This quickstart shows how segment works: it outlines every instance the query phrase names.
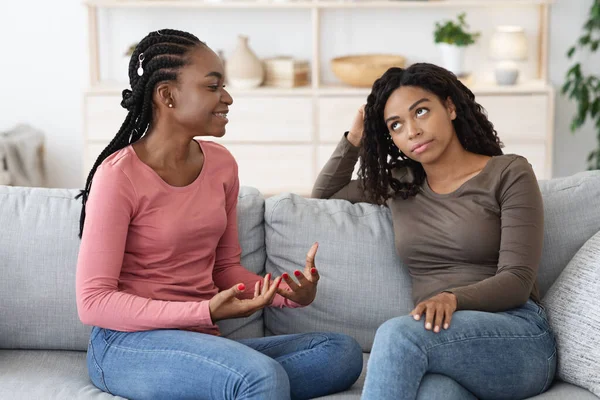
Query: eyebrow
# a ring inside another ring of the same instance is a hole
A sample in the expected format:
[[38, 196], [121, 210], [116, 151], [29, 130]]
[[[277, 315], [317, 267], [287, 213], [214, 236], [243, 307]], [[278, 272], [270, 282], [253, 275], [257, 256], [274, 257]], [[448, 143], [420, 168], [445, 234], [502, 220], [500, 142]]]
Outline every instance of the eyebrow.
[[[408, 111], [412, 111], [415, 107], [424, 102], [429, 101], [431, 101], [427, 98], [422, 98], [414, 103], [409, 107]], [[391, 116], [385, 120], [385, 124], [387, 125], [387, 123], [393, 120], [399, 119], [399, 117], [397, 116]]]
[[223, 76], [221, 73], [214, 71], [209, 73], [204, 77], [215, 77], [222, 80]]

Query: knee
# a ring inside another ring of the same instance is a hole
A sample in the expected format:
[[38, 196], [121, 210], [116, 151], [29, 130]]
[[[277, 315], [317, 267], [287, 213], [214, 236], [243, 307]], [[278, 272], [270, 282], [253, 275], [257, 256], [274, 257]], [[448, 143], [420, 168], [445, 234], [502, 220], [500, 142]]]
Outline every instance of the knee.
[[358, 378], [362, 372], [363, 366], [363, 352], [359, 343], [351, 336], [343, 334], [329, 334], [329, 341], [336, 349], [335, 359], [339, 360], [339, 364], [343, 366], [343, 375], [347, 378], [348, 387], [352, 385]]
[[381, 325], [379, 327], [376, 332], [374, 346], [376, 342], [381, 345], [385, 345], [392, 344], [396, 345], [404, 343], [411, 339], [418, 333], [416, 328], [420, 328], [424, 331], [421, 321], [416, 321], [410, 316], [402, 316], [388, 320]]
[[[264, 393], [270, 393], [274, 395], [274, 398], [285, 398], [289, 397], [290, 391], [290, 387], [289, 378], [286, 372], [279, 362], [267, 356], [259, 355], [253, 361], [250, 370], [251, 372], [246, 375], [244, 379], [249, 387], [247, 388], [249, 392]], [[281, 393], [281, 397], [277, 397], [277, 393]]]

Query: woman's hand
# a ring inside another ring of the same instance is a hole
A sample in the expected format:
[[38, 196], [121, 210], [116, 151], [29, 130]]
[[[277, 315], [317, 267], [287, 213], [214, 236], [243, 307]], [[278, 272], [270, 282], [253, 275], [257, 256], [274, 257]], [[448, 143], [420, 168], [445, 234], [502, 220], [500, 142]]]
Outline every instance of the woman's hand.
[[449, 329], [452, 316], [457, 307], [457, 301], [456, 297], [453, 293], [443, 292], [433, 297], [418, 304], [410, 314], [414, 317], [415, 320], [420, 320], [422, 314], [425, 313], [425, 329], [430, 330], [433, 328], [434, 333], [439, 333], [441, 326], [445, 329]]
[[347, 136], [348, 141], [357, 148], [361, 145], [361, 141], [364, 133], [364, 111], [365, 105], [363, 104], [359, 109], [353, 120], [351, 127]]
[[318, 247], [318, 243], [315, 243], [310, 249], [307, 254], [305, 267], [303, 272], [295, 269], [294, 274], [299, 282], [297, 284], [286, 272], [282, 276], [283, 280], [287, 283], [290, 289], [286, 290], [282, 288], [278, 288], [277, 291], [280, 295], [303, 306], [309, 305], [315, 298], [317, 290], [317, 283], [319, 279], [319, 275], [315, 265], [315, 257]]
[[242, 283], [226, 290], [220, 292], [211, 299], [209, 303], [209, 307], [212, 321], [215, 322], [220, 320], [232, 318], [247, 317], [259, 310], [271, 304], [281, 281], [281, 277], [277, 278], [271, 283], [271, 274], [267, 274], [262, 281], [257, 281], [255, 285], [254, 299], [249, 299], [239, 300], [236, 296], [245, 290], [245, 285]]

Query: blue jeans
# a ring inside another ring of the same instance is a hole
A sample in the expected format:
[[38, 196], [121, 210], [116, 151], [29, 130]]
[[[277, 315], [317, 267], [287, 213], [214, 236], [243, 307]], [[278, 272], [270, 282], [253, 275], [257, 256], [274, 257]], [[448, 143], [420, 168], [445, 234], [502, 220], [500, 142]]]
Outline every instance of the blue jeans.
[[367, 369], [362, 400], [413, 399], [522, 399], [544, 392], [552, 383], [556, 368], [556, 344], [544, 310], [530, 299], [524, 306], [503, 312], [494, 313], [474, 311], [458, 311], [453, 316], [450, 328], [437, 333], [425, 330], [423, 318], [418, 322], [410, 316], [397, 317], [385, 322], [377, 331]]
[[91, 333], [87, 356], [88, 371], [93, 384], [101, 390], [130, 399], [256, 399], [267, 400], [304, 399], [321, 396], [347, 389], [356, 381], [362, 370], [362, 350], [354, 339], [346, 335], [331, 333], [311, 333], [246, 339], [236, 341], [212, 335], [180, 330], [159, 330], [136, 332], [122, 332], [94, 327]]

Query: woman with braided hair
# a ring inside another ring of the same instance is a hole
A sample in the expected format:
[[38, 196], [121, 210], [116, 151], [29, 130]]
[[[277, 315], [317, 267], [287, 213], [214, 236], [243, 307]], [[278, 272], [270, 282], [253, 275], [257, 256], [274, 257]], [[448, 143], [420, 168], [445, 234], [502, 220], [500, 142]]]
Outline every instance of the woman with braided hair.
[[[391, 68], [374, 84], [371, 92], [314, 185], [312, 197], [344, 199], [354, 202], [368, 202], [388, 206], [392, 214], [397, 252], [410, 273], [415, 307], [410, 314], [386, 321], [377, 330], [368, 364], [363, 400], [407, 399], [518, 399], [533, 396], [546, 390], [552, 382], [556, 365], [555, 341], [540, 301], [536, 278], [543, 242], [543, 203], [536, 177], [527, 160], [519, 155], [504, 155], [496, 131], [472, 93], [450, 72], [433, 64], [417, 63], [405, 69]], [[358, 179], [352, 181], [352, 173], [360, 156]]]
[[225, 133], [228, 109], [234, 101], [225, 89], [222, 62], [214, 52], [196, 37], [188, 33], [165, 29], [148, 35], [137, 44], [129, 65], [130, 90], [124, 90], [122, 106], [129, 111], [118, 133], [97, 159], [80, 195], [83, 201], [80, 225], [81, 242], [76, 275], [76, 290], [78, 313], [83, 323], [93, 326], [87, 354], [88, 373], [94, 385], [104, 391], [130, 399], [307, 399], [345, 390], [355, 382], [362, 370], [362, 351], [357, 342], [349, 336], [333, 333], [312, 333], [234, 340], [220, 337], [216, 321], [249, 316], [267, 306], [300, 307], [309, 305], [315, 297], [319, 275], [314, 262], [317, 244], [309, 250], [304, 271], [294, 270], [297, 282], [287, 274], [274, 279], [268, 274], [263, 278], [241, 267], [236, 212], [239, 187], [237, 164], [229, 152], [219, 144], [194, 138], [205, 136], [222, 137]]

